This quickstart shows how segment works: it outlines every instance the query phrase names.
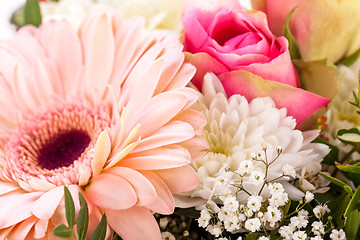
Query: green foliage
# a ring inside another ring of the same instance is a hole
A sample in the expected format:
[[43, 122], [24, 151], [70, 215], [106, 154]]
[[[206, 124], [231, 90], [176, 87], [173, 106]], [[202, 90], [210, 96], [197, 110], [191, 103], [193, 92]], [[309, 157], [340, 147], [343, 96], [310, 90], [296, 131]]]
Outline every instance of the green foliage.
[[356, 128], [353, 128], [349, 129], [343, 129], [339, 130], [337, 134], [337, 138], [343, 142], [346, 143], [353, 145], [355, 145], [358, 143], [360, 143], [360, 133], [358, 129]]
[[65, 238], [69, 238], [72, 234], [72, 229], [71, 229], [65, 225], [63, 224], [60, 225], [54, 228], [53, 233], [52, 231], [53, 235], [54, 235], [58, 237]]
[[358, 187], [352, 197], [345, 211], [344, 216], [347, 217], [348, 217], [350, 213], [351, 213], [355, 210], [359, 209], [360, 207], [360, 187]]
[[347, 57], [342, 59], [338, 62], [337, 61], [337, 65], [341, 64], [344, 65], [349, 66], [353, 64], [360, 56], [360, 47], [358, 50], [351, 55]]
[[356, 209], [349, 213], [346, 221], [345, 228], [346, 236], [347, 240], [356, 240], [357, 233], [359, 229], [360, 225], [360, 214], [358, 209]]
[[319, 172], [320, 175], [327, 180], [338, 186], [342, 188], [348, 193], [351, 195], [352, 195], [352, 191], [350, 187], [346, 184], [340, 180], [336, 178], [329, 176], [322, 172]]
[[73, 199], [70, 192], [66, 186], [64, 186], [64, 191], [65, 205], [66, 217], [69, 228], [72, 229], [73, 226], [75, 221], [75, 208]]
[[87, 203], [85, 199], [81, 193], [79, 192], [80, 209], [77, 223], [77, 227], [78, 239], [80, 240], [84, 240], [86, 235], [87, 229], [88, 231], [89, 213]]
[[289, 49], [290, 55], [292, 59], [301, 59], [301, 54], [296, 40], [292, 34], [289, 25], [290, 19], [292, 15], [296, 8], [295, 6], [294, 10], [293, 8], [289, 14], [288, 15], [285, 24], [284, 34], [283, 35], [288, 39], [289, 45]]
[[27, 0], [24, 7], [24, 13], [23, 11], [24, 20], [23, 24], [25, 25], [29, 24], [33, 25], [37, 27], [41, 24], [42, 20], [40, 9], [39, 2], [38, 0]]
[[90, 238], [90, 240], [104, 240], [106, 236], [107, 227], [107, 223], [106, 216], [104, 213], [100, 222], [97, 227], [93, 233]]

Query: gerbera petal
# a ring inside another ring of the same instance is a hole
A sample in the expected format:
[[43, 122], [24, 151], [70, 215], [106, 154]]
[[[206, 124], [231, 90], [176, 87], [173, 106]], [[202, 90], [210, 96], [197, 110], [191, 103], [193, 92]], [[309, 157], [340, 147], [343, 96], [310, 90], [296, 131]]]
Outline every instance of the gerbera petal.
[[173, 118], [173, 120], [176, 120], [189, 123], [193, 128], [195, 131], [195, 133], [199, 135], [203, 133], [203, 127], [206, 125], [207, 121], [204, 115], [201, 113], [192, 109], [186, 109]]
[[113, 210], [126, 209], [131, 207], [137, 202], [136, 193], [131, 185], [123, 178], [119, 176], [111, 174], [104, 174], [104, 173], [93, 178], [90, 184], [85, 190], [86, 196], [91, 202], [104, 209], [111, 209]]
[[175, 206], [174, 200], [172, 195], [171, 192], [168, 187], [164, 182], [158, 175], [151, 171], [141, 171], [141, 172], [152, 184], [155, 188], [158, 196], [153, 202], [147, 205], [147, 207], [153, 211], [157, 212], [161, 214], [169, 214], [173, 213]]
[[5, 218], [0, 218], [0, 229], [5, 228], [20, 222], [32, 216], [31, 209], [33, 204], [43, 193], [39, 192], [26, 193], [21, 190], [17, 190], [1, 196], [0, 201], [0, 211], [2, 215], [7, 217]]
[[157, 223], [152, 213], [147, 208], [143, 207], [133, 207], [128, 209], [122, 210], [105, 210], [107, 218], [109, 224], [121, 238], [129, 240], [143, 240], [145, 235], [147, 240], [156, 240], [161, 239], [161, 234]]
[[0, 196], [2, 195], [18, 189], [19, 189], [19, 185], [15, 183], [11, 183], [0, 181]]
[[121, 161], [121, 166], [132, 168], [138, 170], [145, 170], [164, 169], [177, 167], [186, 165], [186, 164], [190, 163], [190, 159], [191, 157], [188, 151], [184, 148], [178, 145], [174, 144], [165, 147], [161, 147], [128, 155], [128, 156]]
[[35, 225], [37, 220], [36, 217], [31, 217], [16, 225], [7, 236], [6, 240], [15, 240], [24, 239], [28, 239], [27, 236], [34, 225]]
[[40, 219], [44, 219], [46, 220], [51, 218], [59, 204], [64, 194], [64, 188], [65, 187], [61, 186], [44, 193], [40, 198], [35, 201], [31, 209], [31, 210], [34, 215]]
[[185, 122], [177, 121], [171, 121], [150, 136], [146, 138], [141, 140], [132, 153], [143, 151], [167, 145], [184, 141], [192, 138], [195, 134], [194, 130], [192, 126]]
[[136, 206], [143, 206], [148, 204], [154, 201], [157, 196], [156, 190], [155, 189], [151, 182], [139, 172], [131, 169], [130, 168], [120, 167], [114, 167], [106, 171], [106, 173], [113, 174], [117, 176], [119, 176], [123, 178], [130, 183], [134, 190], [135, 190], [137, 197], [137, 201]]
[[[41, 42], [42, 46], [45, 50], [47, 55], [53, 62], [59, 74], [64, 91], [70, 93], [74, 92], [74, 80], [78, 78], [82, 64], [83, 59], [81, 45], [80, 40], [78, 36], [69, 23], [65, 21], [55, 21], [48, 24], [40, 26], [39, 31], [37, 35], [38, 40]], [[60, 38], [63, 41], [59, 41]]]
[[164, 91], [168, 91], [184, 87], [189, 83], [189, 79], [192, 79], [195, 74], [197, 71], [197, 70], [193, 65], [188, 63], [184, 63], [173, 79], [167, 86]]
[[[85, 64], [85, 72], [83, 76], [86, 78], [86, 82], [85, 86], [86, 90], [86, 97], [94, 96], [94, 93], [102, 98], [111, 74], [113, 66], [115, 45], [111, 22], [109, 16], [103, 13], [98, 16], [94, 14], [94, 17], [89, 19], [89, 22], [85, 22], [81, 31], [81, 39], [83, 43]], [[93, 98], [88, 100], [94, 100]]]
[[[172, 118], [184, 107], [187, 102], [186, 96], [183, 94], [175, 92], [166, 92], [158, 95], [153, 98], [146, 104], [141, 107], [137, 113], [128, 120], [129, 123], [136, 123], [142, 125], [134, 139], [136, 139], [140, 136], [144, 138], [167, 123]], [[131, 126], [128, 127], [132, 127], [135, 125]]]
[[196, 136], [191, 139], [180, 143], [178, 144], [180, 145], [186, 149], [188, 149], [191, 155], [191, 161], [195, 161], [201, 158], [206, 154], [209, 147], [209, 146], [208, 142], [204, 138], [197, 136]]
[[45, 237], [48, 229], [48, 225], [49, 221], [47, 220], [38, 220], [35, 225], [34, 228], [34, 234], [33, 234], [35, 239], [39, 239]]
[[107, 131], [105, 129], [99, 136], [97, 141], [95, 147], [94, 157], [92, 162], [93, 176], [97, 176], [102, 170], [108, 158], [111, 148], [111, 141]]
[[167, 169], [154, 171], [166, 184], [167, 186], [170, 190], [172, 194], [180, 193], [189, 191], [193, 189], [198, 183], [198, 177], [196, 171], [191, 167], [187, 165], [182, 167], [171, 169]]

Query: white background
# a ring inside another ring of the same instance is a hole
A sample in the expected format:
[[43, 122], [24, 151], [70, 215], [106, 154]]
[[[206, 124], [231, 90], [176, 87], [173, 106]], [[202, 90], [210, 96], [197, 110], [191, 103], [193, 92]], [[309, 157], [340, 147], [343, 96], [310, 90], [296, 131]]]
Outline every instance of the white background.
[[[0, 38], [3, 38], [2, 39], [11, 37], [13, 33], [15, 30], [14, 26], [10, 24], [10, 18], [13, 12], [25, 3], [26, 0], [0, 0]], [[246, 6], [250, 6], [249, 2], [251, 1], [249, 0], [240, 0], [243, 5]]]

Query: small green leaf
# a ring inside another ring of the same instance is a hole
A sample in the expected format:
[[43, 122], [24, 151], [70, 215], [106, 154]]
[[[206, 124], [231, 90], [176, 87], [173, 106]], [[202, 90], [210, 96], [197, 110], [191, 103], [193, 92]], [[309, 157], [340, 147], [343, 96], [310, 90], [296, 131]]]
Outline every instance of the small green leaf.
[[336, 178], [329, 176], [322, 172], [319, 172], [319, 173], [322, 177], [338, 186], [342, 187], [343, 189], [351, 195], [352, 195], [352, 191], [350, 187], [346, 184], [340, 180], [339, 180]]
[[89, 218], [89, 213], [87, 203], [80, 191], [79, 193], [80, 209], [78, 218], [77, 222], [77, 226], [78, 240], [83, 240], [85, 239], [88, 228]]
[[[333, 217], [333, 221], [334, 221], [337, 227], [343, 227], [344, 225], [344, 220], [343, 215], [350, 201], [350, 197], [349, 195], [344, 193], [345, 194], [336, 194], [334, 197], [334, 199], [329, 199], [325, 202], [329, 201], [328, 206], [330, 208], [332, 217]], [[323, 196], [323, 194], [316, 194], [319, 196]]]
[[66, 217], [69, 228], [73, 229], [71, 228], [73, 227], [75, 220], [75, 208], [73, 199], [70, 192], [66, 186], [64, 186], [65, 205]]
[[352, 65], [360, 56], [360, 47], [356, 52], [349, 56], [343, 59], [341, 59], [338, 63], [337, 61], [337, 65], [342, 64], [348, 66]]
[[107, 223], [106, 216], [107, 215], [103, 214], [102, 218], [99, 224], [93, 233], [90, 238], [90, 240], [104, 240], [106, 236], [107, 227]]
[[349, 214], [350, 213], [356, 209], [358, 209], [360, 206], [360, 187], [358, 187], [355, 192], [350, 201], [345, 211], [344, 215], [346, 218]]
[[29, 24], [33, 25], [37, 27], [41, 24], [42, 19], [41, 18], [41, 13], [40, 9], [39, 2], [38, 0], [27, 0], [25, 4], [24, 11], [24, 25]]
[[65, 238], [69, 238], [72, 234], [72, 229], [69, 229], [66, 225], [62, 224], [54, 228], [52, 233], [54, 233], [52, 234], [58, 237]]
[[358, 210], [356, 209], [349, 213], [346, 222], [345, 227], [346, 239], [349, 240], [356, 240], [356, 236], [360, 226], [360, 215]]
[[346, 172], [358, 174], [360, 174], [360, 163], [358, 163], [354, 165], [347, 164], [343, 165], [342, 165], [338, 163], [337, 162], [336, 167], [340, 170]]
[[342, 129], [338, 131], [337, 135], [338, 139], [342, 141], [342, 142], [349, 143], [354, 145], [355, 144], [360, 143], [360, 133], [358, 129], [356, 128], [353, 128], [349, 129]]
[[301, 54], [296, 40], [292, 34], [289, 25], [290, 19], [292, 15], [296, 8], [295, 6], [290, 12], [287, 17], [285, 24], [284, 34], [283, 35], [288, 39], [289, 45], [289, 50], [291, 58], [292, 59], [301, 59]]

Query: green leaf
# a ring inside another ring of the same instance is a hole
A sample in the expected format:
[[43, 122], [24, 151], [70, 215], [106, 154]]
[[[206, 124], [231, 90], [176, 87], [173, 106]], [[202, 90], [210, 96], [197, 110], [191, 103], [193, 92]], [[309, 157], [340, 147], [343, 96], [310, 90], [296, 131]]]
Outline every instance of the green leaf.
[[58, 237], [65, 238], [69, 238], [72, 234], [72, 229], [68, 228], [66, 225], [62, 224], [54, 228], [52, 233], [54, 233], [52, 234]]
[[356, 240], [356, 236], [360, 226], [360, 215], [358, 210], [357, 209], [348, 214], [348, 215], [345, 226], [346, 239], [349, 240]]
[[24, 11], [24, 25], [29, 24], [33, 25], [37, 27], [40, 25], [42, 20], [41, 15], [40, 9], [39, 2], [38, 0], [27, 0], [25, 4]]
[[356, 209], [358, 209], [360, 206], [360, 187], [358, 187], [355, 192], [350, 201], [345, 211], [344, 216], [347, 217], [350, 213]]
[[336, 63], [337, 65], [342, 64], [348, 66], [352, 65], [360, 56], [360, 47], [356, 52], [349, 56], [343, 59], [342, 59]]
[[78, 240], [83, 240], [85, 239], [88, 228], [89, 218], [89, 213], [87, 203], [80, 191], [79, 193], [80, 209], [78, 218], [77, 222], [77, 226]]
[[90, 240], [104, 240], [106, 236], [107, 224], [106, 216], [107, 215], [103, 214], [102, 218], [99, 224], [93, 233], [90, 238]]
[[123, 240], [119, 237], [121, 236], [118, 236], [115, 232], [115, 235], [114, 235], [112, 240]]
[[346, 172], [358, 174], [360, 174], [360, 163], [358, 163], [354, 165], [347, 164], [343, 165], [342, 165], [338, 163], [337, 162], [336, 167], [340, 170]]
[[338, 131], [337, 135], [338, 139], [342, 141], [342, 142], [349, 143], [353, 145], [359, 143], [360, 143], [360, 133], [358, 129], [356, 128], [353, 128], [349, 129], [342, 129]]
[[344, 186], [348, 186], [345, 183], [340, 180], [337, 179], [333, 177], [329, 176], [322, 172], [319, 172], [319, 173], [322, 177], [338, 186], [342, 187], [343, 188]]
[[65, 207], [66, 217], [69, 228], [73, 229], [71, 228], [73, 227], [75, 220], [75, 208], [73, 199], [70, 192], [66, 186], [64, 186]]
[[[331, 211], [331, 215], [333, 218], [333, 220], [336, 225], [336, 227], [340, 227], [341, 229], [344, 225], [344, 222], [343, 215], [350, 201], [350, 197], [349, 195], [344, 193], [345, 194], [338, 195], [340, 194], [336, 194], [334, 199], [330, 199], [326, 200], [330, 203], [327, 204]], [[325, 194], [316, 194], [316, 196], [322, 196]]]
[[331, 144], [324, 140], [320, 138], [318, 138], [313, 141], [313, 142], [317, 143], [321, 143], [326, 145], [331, 149], [328, 155], [326, 155], [323, 159], [322, 163], [324, 164], [331, 165], [335, 165], [335, 162], [338, 162], [339, 150], [339, 148], [334, 145]]
[[260, 235], [260, 233], [256, 232], [252, 233], [250, 233], [246, 235], [246, 239], [249, 240], [255, 240], [262, 236], [264, 234]]
[[301, 54], [296, 40], [292, 34], [289, 25], [290, 19], [292, 15], [296, 8], [295, 6], [290, 12], [287, 17], [285, 24], [284, 34], [283, 35], [288, 39], [289, 45], [289, 50], [291, 58], [292, 59], [301, 59]]

